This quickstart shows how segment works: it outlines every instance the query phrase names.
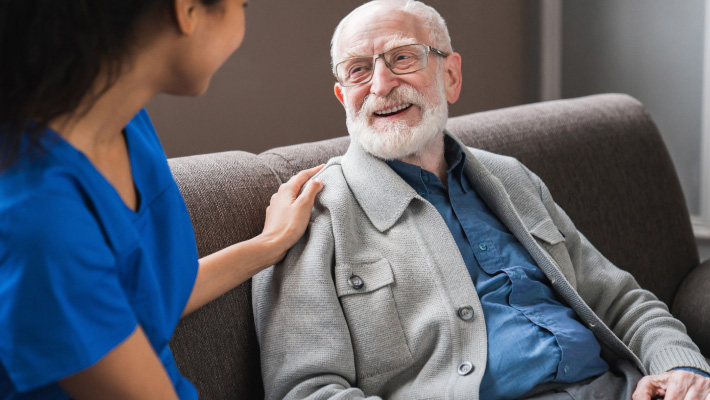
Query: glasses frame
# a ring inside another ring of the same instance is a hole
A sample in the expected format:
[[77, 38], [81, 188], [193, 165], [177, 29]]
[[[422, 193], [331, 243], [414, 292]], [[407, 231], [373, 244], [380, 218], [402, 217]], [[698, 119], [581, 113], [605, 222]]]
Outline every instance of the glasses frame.
[[[429, 54], [431, 52], [445, 58], [450, 55], [431, 46], [421, 43], [412, 43], [409, 44], [398, 46], [381, 53], [370, 56], [358, 56], [345, 59], [336, 64], [332, 71], [333, 74], [337, 82], [344, 87], [356, 87], [370, 82], [374, 76], [374, 71], [377, 59], [381, 58], [388, 69], [395, 75], [404, 75], [420, 71], [428, 68]], [[426, 63], [423, 67], [416, 70], [400, 73], [394, 71], [392, 66], [384, 56], [386, 54], [401, 48], [409, 46], [416, 46], [414, 45], [424, 46], [426, 49]], [[372, 62], [373, 70], [368, 80], [355, 84], [345, 84], [341, 82], [337, 75], [337, 70], [338, 66], [345, 62], [355, 59], [368, 58], [372, 56]]]

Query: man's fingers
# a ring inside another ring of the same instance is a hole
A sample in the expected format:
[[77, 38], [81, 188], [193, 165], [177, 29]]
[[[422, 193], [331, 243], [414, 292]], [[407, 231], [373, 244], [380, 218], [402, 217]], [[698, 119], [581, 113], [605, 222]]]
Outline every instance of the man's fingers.
[[691, 372], [685, 371], [678, 371], [670, 374], [670, 376], [666, 384], [666, 391], [664, 400], [681, 400], [686, 399], [686, 395], [690, 385], [693, 383], [691, 378], [695, 375]]
[[646, 376], [640, 380], [632, 396], [632, 400], [651, 400], [655, 396], [662, 396], [664, 393], [661, 392], [660, 380], [658, 376]]

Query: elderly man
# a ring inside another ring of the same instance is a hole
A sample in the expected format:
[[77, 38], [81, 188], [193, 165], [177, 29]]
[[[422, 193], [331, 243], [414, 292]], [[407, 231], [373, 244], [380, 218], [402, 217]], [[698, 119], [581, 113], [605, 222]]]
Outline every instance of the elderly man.
[[415, 0], [378, 0], [357, 8], [339, 24], [332, 41], [332, 57], [336, 78], [335, 95], [345, 107], [352, 144], [345, 155], [331, 160], [319, 176], [326, 185], [316, 202], [309, 231], [282, 262], [253, 278], [253, 301], [266, 395], [270, 399], [297, 398], [499, 399], [518, 398], [559, 399], [611, 399], [656, 397], [710, 399], [710, 366], [684, 332], [684, 328], [652, 294], [639, 288], [633, 277], [612, 265], [592, 246], [554, 202], [542, 181], [514, 159], [465, 147], [444, 131], [448, 105], [458, 99], [461, 87], [461, 56], [453, 52], [445, 23], [436, 11]]

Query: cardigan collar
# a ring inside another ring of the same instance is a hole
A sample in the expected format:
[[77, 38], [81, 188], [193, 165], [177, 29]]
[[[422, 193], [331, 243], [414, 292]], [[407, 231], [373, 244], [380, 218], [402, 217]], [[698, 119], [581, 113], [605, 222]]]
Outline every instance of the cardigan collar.
[[[421, 196], [382, 160], [364, 151], [354, 140], [350, 145], [341, 162], [344, 176], [354, 196], [372, 223], [381, 233], [392, 227], [402, 215], [411, 201], [415, 199], [425, 201]], [[491, 179], [498, 181], [468, 150], [465, 145], [444, 130], [445, 135], [459, 144], [466, 155], [465, 174], [477, 191], [490, 191], [490, 193], [480, 193], [485, 200], [493, 199], [500, 195], [500, 191], [480, 184]]]

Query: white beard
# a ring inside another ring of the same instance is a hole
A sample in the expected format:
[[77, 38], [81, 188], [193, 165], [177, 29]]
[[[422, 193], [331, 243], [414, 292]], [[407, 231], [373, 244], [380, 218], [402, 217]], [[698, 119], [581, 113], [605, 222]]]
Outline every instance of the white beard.
[[[432, 104], [423, 93], [419, 92], [410, 85], [404, 84], [396, 88], [386, 97], [381, 97], [374, 95], [367, 95], [359, 112], [348, 101], [345, 95], [346, 121], [347, 127], [352, 140], [358, 144], [367, 152], [376, 157], [386, 160], [402, 159], [414, 155], [423, 149], [443, 131], [448, 117], [448, 106], [443, 85], [443, 78], [439, 78], [431, 91], [436, 97], [436, 103]], [[420, 123], [411, 127], [407, 122], [401, 120], [384, 123], [379, 121], [377, 130], [370, 125], [369, 121], [375, 111], [393, 104], [409, 104], [417, 105], [423, 111]]]

